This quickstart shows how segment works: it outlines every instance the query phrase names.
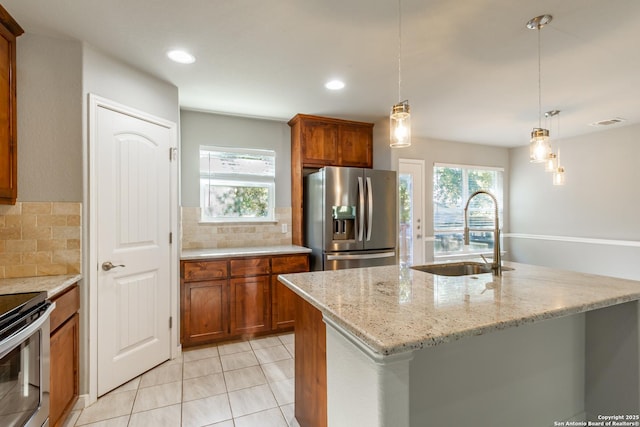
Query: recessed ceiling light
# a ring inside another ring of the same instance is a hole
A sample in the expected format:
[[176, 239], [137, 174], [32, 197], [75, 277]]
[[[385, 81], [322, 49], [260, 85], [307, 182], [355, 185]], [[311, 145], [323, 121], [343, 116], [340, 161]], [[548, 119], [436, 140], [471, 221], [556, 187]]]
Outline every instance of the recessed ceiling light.
[[167, 52], [167, 56], [172, 60], [179, 63], [186, 64], [190, 64], [195, 62], [195, 57], [187, 52], [182, 50], [172, 50]]
[[332, 80], [326, 83], [325, 82], [325, 87], [330, 90], [340, 90], [344, 88], [346, 84], [342, 81], [338, 80]]

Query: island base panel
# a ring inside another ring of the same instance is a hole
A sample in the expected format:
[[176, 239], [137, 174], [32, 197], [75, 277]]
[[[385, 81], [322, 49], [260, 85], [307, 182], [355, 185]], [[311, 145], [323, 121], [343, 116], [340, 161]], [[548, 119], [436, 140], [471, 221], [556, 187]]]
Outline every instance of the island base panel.
[[296, 318], [295, 333], [295, 417], [301, 427], [327, 427], [327, 420], [326, 329], [321, 312], [300, 297], [295, 298], [295, 314]]

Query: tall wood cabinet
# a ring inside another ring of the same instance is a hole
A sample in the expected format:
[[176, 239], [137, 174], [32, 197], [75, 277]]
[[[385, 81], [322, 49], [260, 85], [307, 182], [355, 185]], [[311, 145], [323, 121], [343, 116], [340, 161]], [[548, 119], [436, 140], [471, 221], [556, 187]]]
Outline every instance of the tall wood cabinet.
[[24, 31], [2, 6], [0, 6], [0, 204], [15, 204], [17, 197], [17, 142], [16, 79], [16, 38], [21, 35]]
[[49, 425], [55, 427], [63, 424], [78, 398], [79, 392], [79, 305], [80, 298], [78, 284], [74, 285], [52, 299], [56, 306], [51, 315], [50, 322], [51, 333], [50, 338], [50, 398]]
[[303, 224], [303, 179], [306, 169], [316, 169], [326, 166], [338, 166], [371, 168], [373, 164], [373, 124], [308, 115], [298, 114], [288, 122], [291, 129], [291, 149], [292, 181], [291, 189], [292, 203], [292, 243], [298, 245], [304, 245]]
[[284, 255], [252, 256], [205, 260], [181, 260], [181, 342], [184, 347], [246, 336], [251, 336], [294, 329], [295, 300], [291, 291], [276, 280], [279, 274], [309, 271], [309, 254], [289, 254]]

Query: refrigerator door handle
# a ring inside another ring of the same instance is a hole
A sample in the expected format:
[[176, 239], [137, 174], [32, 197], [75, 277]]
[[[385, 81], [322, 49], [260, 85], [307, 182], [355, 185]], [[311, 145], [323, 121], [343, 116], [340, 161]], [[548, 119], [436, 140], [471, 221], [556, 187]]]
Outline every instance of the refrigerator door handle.
[[326, 259], [330, 261], [335, 260], [346, 260], [369, 259], [374, 259], [392, 257], [396, 255], [394, 251], [383, 252], [370, 254], [343, 254], [327, 255]]
[[362, 241], [364, 232], [364, 219], [365, 199], [365, 195], [363, 185], [363, 181], [362, 177], [358, 177], [359, 202], [359, 208], [360, 213], [359, 218], [358, 237], [358, 241]]
[[371, 235], [373, 227], [372, 220], [373, 222], [373, 199], [372, 182], [370, 177], [367, 177], [366, 180], [367, 195], [368, 205], [368, 214], [367, 229], [366, 240], [369, 241], [371, 240]]

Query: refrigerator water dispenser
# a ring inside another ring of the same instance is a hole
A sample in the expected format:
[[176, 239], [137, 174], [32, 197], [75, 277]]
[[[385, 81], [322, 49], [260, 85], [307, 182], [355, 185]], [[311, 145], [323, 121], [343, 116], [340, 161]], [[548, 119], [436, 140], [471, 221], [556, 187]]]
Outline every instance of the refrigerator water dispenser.
[[332, 206], [333, 232], [333, 240], [355, 240], [355, 230], [356, 206]]

